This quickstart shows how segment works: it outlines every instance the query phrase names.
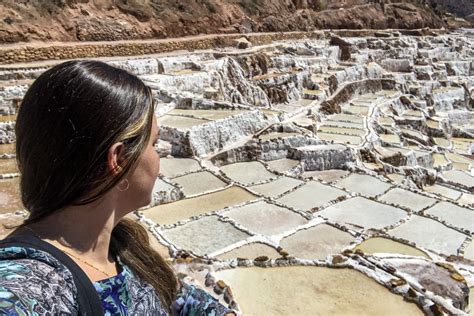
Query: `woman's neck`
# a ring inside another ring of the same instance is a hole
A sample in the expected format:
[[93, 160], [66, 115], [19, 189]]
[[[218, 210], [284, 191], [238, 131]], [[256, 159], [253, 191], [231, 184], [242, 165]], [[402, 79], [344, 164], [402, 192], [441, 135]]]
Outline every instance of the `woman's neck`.
[[101, 201], [82, 206], [71, 206], [55, 212], [38, 222], [26, 226], [42, 239], [52, 244], [70, 256], [89, 276], [91, 280], [96, 281], [117, 274], [117, 269], [114, 258], [109, 253], [112, 231], [122, 216], [117, 216], [117, 211], [108, 203]]

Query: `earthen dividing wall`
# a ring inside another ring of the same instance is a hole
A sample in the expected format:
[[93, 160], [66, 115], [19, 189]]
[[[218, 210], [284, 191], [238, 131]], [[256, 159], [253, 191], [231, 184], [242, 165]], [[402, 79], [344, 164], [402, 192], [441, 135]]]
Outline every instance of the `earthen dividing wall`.
[[[0, 47], [0, 63], [7, 64], [21, 62], [81, 58], [143, 55], [163, 53], [180, 50], [200, 50], [218, 47], [234, 46], [234, 41], [243, 37], [242, 34], [233, 34], [229, 35], [219, 35], [192, 37], [176, 39], [110, 42], [70, 43], [52, 44], [48, 46], [31, 44]], [[272, 43], [273, 41], [282, 40], [310, 38], [316, 38], [325, 36], [323, 32], [290, 32], [288, 33], [266, 33], [246, 35], [245, 37], [254, 45], [263, 45]]]
[[[84, 58], [128, 56], [165, 53], [180, 50], [198, 50], [209, 49], [217, 47], [227, 47], [235, 45], [235, 40], [244, 37], [248, 39], [253, 45], [263, 45], [272, 43], [273, 41], [292, 40], [307, 38], [325, 38], [329, 31], [316, 31], [312, 32], [295, 32], [255, 33], [243, 35], [237, 34], [208, 35], [175, 39], [132, 41], [73, 43], [41, 44], [7, 45], [0, 48], [0, 64], [7, 64], [48, 60], [54, 60]], [[332, 30], [331, 32], [341, 36], [372, 36], [381, 30]], [[423, 34], [428, 30], [412, 30], [412, 32]], [[443, 30], [430, 30], [429, 32], [443, 33]], [[401, 34], [407, 30], [400, 30]]]

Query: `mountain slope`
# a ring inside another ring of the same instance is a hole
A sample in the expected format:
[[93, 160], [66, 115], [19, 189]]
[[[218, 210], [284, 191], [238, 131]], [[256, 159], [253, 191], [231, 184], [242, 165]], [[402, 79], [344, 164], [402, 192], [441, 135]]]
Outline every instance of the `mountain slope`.
[[434, 12], [430, 6], [412, 3], [387, 3], [383, 0], [348, 0], [342, 1], [324, 0], [47, 0], [2, 0], [0, 6], [0, 43], [11, 43], [23, 41], [89, 41], [177, 37], [189, 35], [218, 33], [284, 31], [341, 28], [419, 28], [426, 27], [439, 28], [447, 25]]

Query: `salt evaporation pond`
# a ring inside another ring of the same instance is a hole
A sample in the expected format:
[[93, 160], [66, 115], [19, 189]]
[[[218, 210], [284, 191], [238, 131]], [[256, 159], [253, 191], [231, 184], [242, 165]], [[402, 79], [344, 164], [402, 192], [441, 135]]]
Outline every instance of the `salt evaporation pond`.
[[[342, 37], [330, 32], [315, 32], [314, 38], [283, 41], [246, 50], [232, 48], [119, 58], [104, 58], [107, 62], [140, 75], [151, 88], [158, 104], [156, 111], [160, 134], [161, 171], [154, 188], [152, 204], [130, 215], [148, 228], [152, 246], [171, 261], [182, 277], [202, 287], [225, 304], [238, 309], [246, 315], [291, 315], [295, 314], [378, 315], [458, 314], [474, 309], [467, 304], [474, 285], [474, 137], [473, 133], [474, 119], [474, 38], [472, 32], [465, 30], [421, 36], [408, 36], [395, 31], [385, 31], [386, 38], [365, 29], [358, 37]], [[47, 69], [37, 64], [0, 66], [8, 78], [25, 77], [26, 82], [0, 80], [0, 217], [2, 224], [0, 235], [4, 236], [28, 214], [21, 207], [18, 188], [19, 176], [15, 162], [14, 103], [37, 75]], [[350, 51], [349, 60], [341, 60], [341, 49]]]

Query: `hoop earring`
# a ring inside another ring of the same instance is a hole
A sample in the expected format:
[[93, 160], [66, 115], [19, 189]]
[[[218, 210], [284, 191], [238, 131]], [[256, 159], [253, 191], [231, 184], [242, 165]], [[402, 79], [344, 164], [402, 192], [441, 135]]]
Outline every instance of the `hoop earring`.
[[123, 192], [129, 189], [129, 183], [128, 179], [124, 179], [124, 182], [126, 182], [126, 187], [124, 189], [120, 188], [120, 185], [117, 186], [117, 189], [121, 192]]

